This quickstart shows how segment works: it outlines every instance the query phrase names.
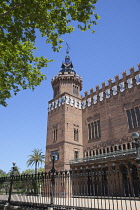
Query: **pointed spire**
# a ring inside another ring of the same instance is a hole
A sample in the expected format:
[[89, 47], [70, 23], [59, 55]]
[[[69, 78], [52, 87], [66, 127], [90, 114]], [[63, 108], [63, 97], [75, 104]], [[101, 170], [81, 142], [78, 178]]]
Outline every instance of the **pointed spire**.
[[67, 47], [66, 52], [67, 57], [69, 54], [69, 50], [70, 48], [67, 42], [66, 43]]
[[65, 72], [74, 72], [76, 75], [76, 73], [73, 69], [73, 65], [71, 59], [70, 61], [69, 50], [70, 48], [68, 44], [66, 43], [67, 46], [66, 51], [65, 61], [63, 62], [62, 63], [62, 67], [61, 65], [62, 70], [59, 71], [63, 74]]

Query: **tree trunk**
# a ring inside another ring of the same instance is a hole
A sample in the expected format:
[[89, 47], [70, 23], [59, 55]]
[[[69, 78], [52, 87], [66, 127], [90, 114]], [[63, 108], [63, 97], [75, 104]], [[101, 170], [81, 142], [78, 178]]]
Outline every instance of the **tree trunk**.
[[35, 162], [35, 174], [37, 174], [37, 162]]
[[[36, 175], [35, 177], [34, 184], [34, 191], [35, 197], [37, 195], [37, 191], [36, 180]], [[35, 162], [35, 175], [38, 173], [37, 172], [37, 162]]]

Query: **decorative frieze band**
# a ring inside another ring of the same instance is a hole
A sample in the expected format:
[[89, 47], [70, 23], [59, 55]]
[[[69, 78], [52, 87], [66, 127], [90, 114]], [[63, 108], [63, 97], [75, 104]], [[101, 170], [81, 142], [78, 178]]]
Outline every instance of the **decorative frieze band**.
[[82, 102], [80, 100], [74, 99], [73, 98], [66, 95], [67, 96], [64, 96], [48, 104], [48, 110], [49, 112], [54, 109], [64, 104], [68, 104], [73, 107], [80, 109], [84, 108], [82, 106]]
[[[104, 100], [104, 95], [105, 93], [105, 98], [110, 98], [112, 91], [112, 95], [116, 95], [118, 94], [117, 85], [115, 85], [109, 89], [109, 88], [104, 91], [102, 91], [97, 94], [95, 93], [92, 98], [89, 96], [88, 98], [83, 101], [78, 100], [73, 98], [69, 96], [63, 96], [60, 98], [50, 103], [49, 102], [48, 109], [49, 112], [54, 109], [58, 107], [59, 107], [64, 104], [68, 104], [72, 107], [74, 107], [81, 110], [81, 109], [85, 109], [87, 107], [91, 106], [92, 104], [96, 104], [98, 101], [98, 97], [100, 102]], [[122, 92], [124, 91], [126, 87], [124, 82], [120, 82], [118, 85], [120, 90], [118, 91]], [[128, 85], [128, 87], [129, 89], [133, 87], [133, 80], [134, 79], [130, 78], [126, 81]], [[139, 74], [135, 76], [136, 84], [137, 85], [139, 85], [140, 83], [140, 74]]]

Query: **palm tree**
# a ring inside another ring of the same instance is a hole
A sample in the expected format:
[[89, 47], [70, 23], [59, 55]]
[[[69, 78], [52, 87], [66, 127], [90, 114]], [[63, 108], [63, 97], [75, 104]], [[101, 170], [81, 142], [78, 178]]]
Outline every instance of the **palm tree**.
[[43, 153], [42, 150], [38, 149], [35, 149], [32, 151], [33, 153], [34, 154], [27, 156], [30, 157], [27, 162], [27, 166], [29, 167], [30, 166], [35, 165], [35, 175], [37, 173], [37, 169], [40, 163], [41, 163], [41, 164], [45, 162], [44, 159], [45, 159], [45, 155], [41, 154]]

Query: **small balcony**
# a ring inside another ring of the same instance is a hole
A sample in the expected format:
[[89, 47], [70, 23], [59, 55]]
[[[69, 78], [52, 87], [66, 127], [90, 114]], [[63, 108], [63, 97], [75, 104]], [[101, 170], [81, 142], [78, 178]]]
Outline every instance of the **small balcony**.
[[73, 160], [70, 160], [70, 164], [82, 163], [91, 161], [104, 160], [105, 160], [109, 158], [113, 158], [122, 157], [129, 155], [135, 155], [136, 153], [136, 148], [132, 148], [132, 149], [123, 150], [123, 151], [121, 150], [107, 153], [95, 155], [94, 156], [90, 156], [82, 158], [78, 158]]

